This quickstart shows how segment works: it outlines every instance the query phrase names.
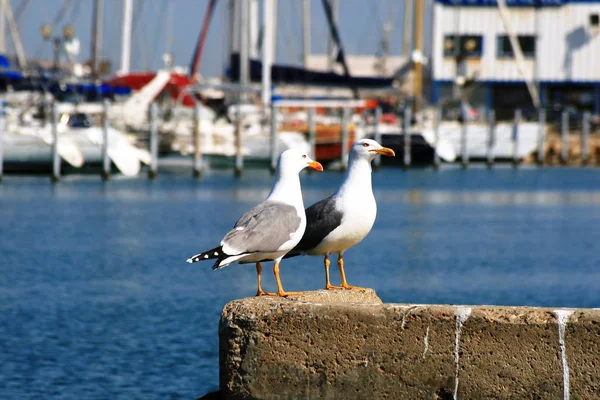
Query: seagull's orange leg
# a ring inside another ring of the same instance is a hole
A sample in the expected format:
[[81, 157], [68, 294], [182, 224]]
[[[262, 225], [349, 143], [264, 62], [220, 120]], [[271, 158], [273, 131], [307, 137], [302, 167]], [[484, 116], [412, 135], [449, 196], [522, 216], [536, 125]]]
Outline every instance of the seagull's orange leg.
[[276, 260], [274, 263], [274, 269], [273, 269], [276, 280], [277, 286], [278, 289], [276, 294], [281, 297], [284, 297], [292, 295], [299, 295], [303, 293], [301, 292], [285, 292], [283, 289], [280, 278], [279, 273], [279, 261]]
[[361, 287], [348, 285], [345, 275], [344, 268], [343, 256], [341, 252], [338, 255], [338, 266], [340, 271], [341, 279], [341, 287], [345, 289], [352, 290], [356, 290], [363, 291], [363, 293], [366, 289]]
[[325, 255], [324, 262], [325, 269], [326, 283], [325, 289], [327, 290], [331, 290], [342, 289], [342, 287], [338, 286], [331, 285], [330, 280], [330, 276], [329, 272], [330, 262], [328, 255]]
[[262, 290], [261, 281], [262, 266], [261, 266], [260, 262], [256, 262], [257, 278], [258, 284], [258, 288], [256, 296], [260, 296], [275, 295], [277, 294], [275, 293], [266, 292]]

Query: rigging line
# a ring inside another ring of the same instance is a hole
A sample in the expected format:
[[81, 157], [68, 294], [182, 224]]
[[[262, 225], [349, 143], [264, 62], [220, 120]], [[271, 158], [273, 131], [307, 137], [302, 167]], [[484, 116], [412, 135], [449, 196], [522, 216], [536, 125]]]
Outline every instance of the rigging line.
[[377, 26], [380, 27], [379, 32], [383, 31], [383, 22], [380, 16], [380, 12], [378, 6], [379, 2], [375, 1], [370, 3], [370, 19], [368, 15], [364, 16], [368, 19], [367, 22], [363, 24], [361, 34], [359, 37], [359, 44], [360, 44], [359, 48], [364, 48], [365, 41], [373, 38], [373, 36], [367, 34], [367, 30], [370, 26], [369, 22], [374, 22], [372, 21], [377, 20]]
[[39, 10], [40, 14], [44, 19], [50, 14], [47, 7], [48, 3], [44, 1], [45, 2], [42, 2]]
[[371, 16], [378, 21], [376, 21], [379, 26], [381, 26], [384, 24], [384, 20], [381, 17], [381, 11], [379, 5], [381, 4], [378, 2], [372, 2], [370, 8]]
[[393, 22], [394, 26], [393, 35], [396, 38], [395, 43], [396, 43], [395, 48], [395, 53], [393, 54], [399, 55], [403, 55], [404, 47], [404, 39], [403, 35], [404, 29], [404, 20], [405, 22], [404, 14], [406, 9], [405, 5], [400, 4], [395, 15]]
[[140, 1], [136, 2], [137, 6], [136, 5], [137, 11], [133, 12], [132, 31], [135, 33], [137, 29], [139, 20], [141, 19], [142, 14], [144, 10], [144, 6], [145, 2], [144, 0], [138, 0]]
[[195, 48], [193, 52], [192, 60], [190, 62], [189, 77], [193, 79], [199, 74], [199, 67], [202, 59], [204, 48], [208, 35], [210, 24], [212, 21], [213, 16], [215, 7], [217, 0], [210, 0], [208, 4], [204, 15], [204, 19], [200, 33], [197, 40]]
[[[299, 9], [300, 2], [294, 1], [290, 9], [291, 15], [291, 21], [298, 22], [298, 18], [293, 18], [295, 17], [302, 16], [303, 11]], [[298, 43], [298, 40], [293, 40], [292, 42], [294, 46], [292, 50], [294, 50], [292, 54], [296, 54], [298, 58], [296, 61], [292, 57], [292, 62], [297, 61], [302, 61], [302, 51], [298, 51], [295, 45]], [[301, 37], [303, 28], [301, 23], [299, 28], [300, 32], [299, 34], [292, 37]], [[292, 29], [291, 24], [287, 29]]]
[[[211, 64], [217, 67], [218, 75], [221, 75], [222, 71], [224, 71], [225, 65], [225, 57], [227, 45], [225, 40], [227, 33], [227, 24], [223, 23], [220, 27], [220, 31], [218, 34], [218, 39], [216, 52], [216, 56]], [[225, 14], [223, 5], [227, 3], [225, 1], [221, 1], [219, 5], [219, 2], [215, 11], [216, 16], [220, 13]]]
[[173, 11], [174, 6], [171, 1], [166, 0], [167, 5], [166, 18], [166, 22], [165, 53], [172, 53], [173, 38], [173, 34], [174, 26], [173, 21], [174, 9]]
[[53, 26], [57, 26], [64, 18], [72, 2], [72, 0], [66, 0], [64, 1], [63, 1], [61, 9], [58, 12], [54, 18], [53, 22]]
[[[158, 51], [158, 47], [160, 42], [160, 38], [165, 35], [165, 24], [160, 22], [165, 21], [166, 11], [165, 5], [169, 2], [166, 0], [161, 1], [163, 2], [154, 2], [154, 16], [155, 20], [153, 26], [157, 27], [153, 31], [154, 40], [151, 42], [154, 44], [150, 49], [150, 56], [147, 60], [152, 64], [156, 63], [156, 54]], [[159, 67], [161, 67], [163, 63], [159, 63]]]
[[29, 2], [29, 0], [22, 0], [18, 8], [15, 13], [15, 21], [18, 22], [21, 16], [27, 7]]
[[[137, 11], [135, 9], [133, 13], [132, 24], [132, 38], [141, 45], [137, 46], [131, 46], [134, 48], [137, 55], [137, 59], [143, 60], [144, 54], [142, 38], [140, 38], [140, 33], [138, 29], [139, 25], [139, 21], [140, 21], [143, 15], [144, 10], [145, 0], [139, 0], [136, 4]], [[142, 67], [144, 64], [142, 61]]]
[[232, 39], [229, 32], [229, 3], [221, 0], [220, 4], [222, 4], [221, 10], [222, 16], [221, 33], [220, 37], [225, 41], [225, 37], [227, 39], [226, 43], [221, 51], [221, 64], [219, 67], [219, 77], [225, 77], [226, 73], [226, 69], [228, 68], [230, 61], [230, 50], [229, 43], [231, 43]]
[[[296, 40], [294, 40], [295, 37], [293, 33], [291, 23], [294, 19], [292, 17], [290, 23], [285, 23], [286, 29], [286, 42], [290, 45], [286, 46], [287, 48], [288, 62], [294, 63], [295, 59], [294, 55], [296, 54], [296, 45], [295, 47]], [[297, 6], [297, 2], [291, 2], [292, 6], [289, 9], [293, 17], [295, 9], [291, 8]], [[295, 15], [301, 15], [300, 13]]]
[[[141, 28], [137, 30], [137, 34], [140, 52], [141, 56], [142, 65], [145, 70], [149, 70], [148, 49], [148, 42], [147, 40], [148, 36], [147, 32], [147, 28], [149, 24], [145, 23]], [[140, 16], [140, 22], [143, 18], [148, 19], [152, 17], [146, 13], [146, 9], [144, 10], [145, 14]]]
[[[114, 19], [115, 12], [114, 8], [107, 12], [105, 7], [103, 22], [104, 29], [103, 30], [103, 43], [107, 44], [110, 43], [121, 43], [121, 34], [122, 20]], [[104, 59], [113, 60], [120, 63], [121, 51], [120, 46], [112, 46], [104, 45], [102, 49], [102, 55]]]
[[348, 80], [349, 84], [349, 88], [352, 90], [354, 99], [359, 99], [359, 92], [357, 86], [350, 80], [351, 76], [345, 54], [345, 50], [340, 37], [339, 30], [337, 24], [334, 20], [333, 15], [332, 8], [331, 4], [329, 0], [322, 0], [322, 3], [327, 20], [328, 25], [330, 30], [330, 35], [333, 41], [338, 48], [336, 60], [342, 65], [344, 73], [344, 77]]
[[390, 1], [388, 1], [388, 10], [386, 23], [389, 23], [391, 29], [390, 30], [388, 38], [388, 53], [390, 56], [393, 52], [392, 51], [392, 42], [391, 38], [394, 37], [393, 34], [395, 26], [394, 21], [397, 17], [394, 12], [394, 8], [395, 2], [394, 0]]
[[423, 26], [424, 30], [422, 32], [423, 40], [422, 47], [421, 51], [422, 51], [424, 55], [429, 55], [430, 51], [431, 41], [424, 38], [428, 38], [426, 32], [432, 32], [432, 23], [433, 9], [431, 1], [425, 1], [424, 5], [423, 22]]
[[74, 5], [71, 9], [71, 13], [68, 19], [68, 20], [71, 24], [78, 16], [80, 11], [80, 6], [82, 2], [81, 0], [77, 1], [76, 1]]
[[[43, 53], [40, 52], [44, 51], [43, 55], [44, 55], [48, 54], [48, 50], [44, 50], [49, 48], [52, 45], [47, 41], [42, 39], [39, 43], [37, 48], [34, 54], [37, 56], [38, 55]], [[47, 2], [44, 1], [40, 7], [39, 12], [40, 10], [40, 15], [44, 17], [49, 14], [48, 11], [47, 6]], [[40, 60], [48, 57], [41, 57], [37, 59]]]
[[[392, 37], [396, 38], [396, 40], [392, 42], [395, 43], [396, 49], [394, 49], [394, 46], [390, 46], [390, 54], [402, 54], [402, 41], [397, 38], [401, 37], [400, 33], [401, 33], [400, 29], [401, 25], [400, 19], [402, 14], [401, 12], [401, 6], [397, 13], [390, 14], [390, 23], [392, 23], [392, 27], [391, 36]], [[390, 12], [394, 10], [391, 6], [390, 8]], [[394, 0], [391, 0], [392, 5], [394, 2]]]
[[156, 62], [156, 57], [157, 51], [159, 44], [159, 40], [160, 34], [164, 29], [164, 24], [160, 24], [161, 19], [165, 16], [165, 7], [168, 1], [163, 1], [159, 3], [155, 1], [154, 5], [155, 17], [156, 19], [153, 25], [154, 26], [161, 29], [154, 29], [153, 36], [153, 42], [154, 44], [150, 52], [149, 62], [153, 63]]
[[[325, 17], [325, 21], [326, 22], [317, 24], [317, 37], [322, 38], [327, 38], [329, 34], [329, 30], [327, 26], [327, 21]], [[327, 54], [328, 50], [327, 49], [327, 40], [320, 40], [319, 42], [318, 40], [319, 47], [317, 50], [318, 53], [322, 53]], [[321, 15], [320, 13], [319, 16]], [[312, 21], [311, 24], [312, 26]]]

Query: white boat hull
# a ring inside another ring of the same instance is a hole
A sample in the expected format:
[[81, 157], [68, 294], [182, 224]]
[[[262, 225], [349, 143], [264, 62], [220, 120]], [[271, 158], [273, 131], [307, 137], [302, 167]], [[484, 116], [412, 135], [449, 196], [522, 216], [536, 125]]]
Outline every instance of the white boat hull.
[[[28, 163], [42, 164], [47, 163], [51, 166], [52, 160], [52, 149], [53, 139], [50, 126], [11, 126], [2, 136], [4, 152], [3, 157], [5, 162], [16, 165], [23, 164], [26, 171]], [[60, 128], [58, 135], [58, 155], [72, 167], [79, 168], [86, 164], [97, 164], [102, 162], [102, 149], [103, 141], [102, 128], [95, 127], [76, 129]], [[134, 176], [138, 174], [141, 168], [141, 162], [150, 163], [150, 154], [145, 150], [137, 148], [131, 144], [123, 134], [116, 130], [109, 128], [109, 139], [108, 156], [123, 175]]]
[[[505, 159], [512, 159], [516, 148], [516, 154], [518, 159], [522, 159], [536, 150], [538, 141], [539, 127], [539, 123], [530, 123], [526, 122], [519, 125], [518, 138], [519, 139], [516, 143], [513, 139], [513, 125], [510, 123], [498, 123], [495, 128], [494, 133], [495, 139], [492, 148], [492, 154], [494, 158]], [[475, 123], [469, 123], [466, 132], [466, 147], [468, 158], [475, 159], [484, 159], [488, 157], [489, 130], [489, 126], [485, 124]], [[458, 158], [461, 157], [463, 128], [461, 124], [457, 122], [442, 122], [439, 127], [439, 139], [451, 145]], [[424, 128], [422, 131], [425, 138], [433, 145], [435, 136], [433, 128]]]

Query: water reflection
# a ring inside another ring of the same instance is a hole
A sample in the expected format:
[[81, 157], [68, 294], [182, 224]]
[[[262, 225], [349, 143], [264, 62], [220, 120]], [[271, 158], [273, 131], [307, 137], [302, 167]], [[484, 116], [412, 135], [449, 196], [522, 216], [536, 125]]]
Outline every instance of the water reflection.
[[600, 192], [581, 191], [577, 192], [543, 191], [483, 191], [410, 190], [404, 193], [399, 193], [395, 191], [378, 190], [378, 200], [383, 201], [399, 201], [411, 203], [426, 204], [470, 204], [493, 205], [600, 205]]

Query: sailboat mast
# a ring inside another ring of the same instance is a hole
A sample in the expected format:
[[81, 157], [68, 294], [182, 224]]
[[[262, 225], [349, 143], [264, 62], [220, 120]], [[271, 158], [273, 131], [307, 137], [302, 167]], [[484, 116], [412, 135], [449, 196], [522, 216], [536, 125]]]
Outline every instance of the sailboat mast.
[[310, 0], [303, 0], [303, 15], [302, 22], [303, 26], [302, 45], [303, 50], [302, 52], [303, 64], [304, 68], [309, 69], [309, 62], [308, 62], [310, 54], [311, 42], [311, 31], [310, 33], [311, 25], [311, 20], [310, 11], [311, 13], [310, 4]]
[[27, 68], [27, 62], [23, 45], [20, 36], [14, 15], [12, 10], [12, 6], [8, 0], [4, 0], [4, 10], [7, 22], [8, 22], [12, 41], [16, 53], [19, 66], [22, 70]]
[[7, 0], [0, 0], [0, 53], [6, 53], [7, 48], [6, 47], [6, 24], [5, 26], [6, 20], [6, 4]]
[[[328, 51], [327, 68], [329, 72], [333, 71], [333, 66], [336, 60], [336, 55], [332, 54], [334, 53], [335, 45], [334, 40], [331, 35], [328, 38]], [[338, 7], [337, 0], [328, 0], [330, 8], [330, 12], [332, 17], [332, 23], [337, 25], [339, 18]]]
[[[248, 19], [249, 13], [249, 3], [244, 0], [238, 0], [239, 2], [240, 19], [239, 28], [239, 39], [240, 49], [239, 68], [240, 66], [239, 83], [244, 89], [248, 86], [249, 82], [249, 40], [248, 36], [249, 32], [249, 23]], [[246, 96], [245, 92], [241, 92], [241, 98], [245, 100]]]
[[524, 56], [516, 35], [511, 23], [510, 16], [506, 2], [506, 0], [497, 0], [498, 10], [514, 54], [517, 67], [526, 84], [528, 90], [533, 104], [536, 109], [540, 107], [540, 98], [536, 84], [532, 81], [535, 77], [535, 70], [532, 74], [526, 66]]
[[[410, 59], [412, 50], [411, 46], [412, 42], [412, 34], [413, 4], [414, 0], [405, 0], [404, 16], [403, 37], [403, 49], [403, 55], [406, 57], [407, 61]], [[416, 1], [419, 2], [419, 0]]]
[[263, 24], [264, 30], [262, 51], [263, 49], [262, 70], [262, 101], [265, 111], [271, 104], [271, 67], [273, 64], [273, 22], [275, 18], [273, 14], [273, 4], [274, 0], [264, 0], [263, 9]]
[[228, 33], [228, 43], [227, 64], [230, 71], [233, 70], [232, 60], [232, 56], [236, 51], [238, 49], [237, 45], [236, 26], [236, 20], [237, 22], [236, 13], [237, 9], [236, 4], [236, 0], [229, 0], [228, 3], [227, 21]]
[[133, 0], [124, 0], [123, 18], [122, 37], [122, 43], [121, 66], [120, 71], [122, 74], [126, 74], [130, 72], [131, 39], [132, 24], [132, 20]]
[[101, 53], [102, 41], [103, 2], [103, 0], [94, 0], [92, 27], [91, 59], [92, 76], [95, 78], [99, 78], [99, 70], [98, 65]]
[[270, 106], [271, 100], [271, 69], [273, 62], [273, 38], [274, 36], [273, 27], [275, 16], [273, 12], [274, 10], [274, 0], [264, 0], [263, 9], [263, 24], [264, 30], [262, 52], [262, 102], [265, 110]]
[[421, 107], [422, 94], [423, 76], [422, 62], [423, 42], [423, 1], [419, 1], [417, 0], [415, 6], [414, 42], [414, 50], [415, 54], [418, 54], [418, 60], [415, 60], [414, 71], [414, 82], [415, 112], [420, 111]]
[[349, 69], [346, 60], [345, 56], [345, 52], [338, 32], [337, 26], [333, 18], [333, 12], [331, 6], [330, 0], [322, 0], [322, 2], [328, 23], [330, 30], [331, 38], [337, 47], [338, 49], [336, 60], [341, 63], [344, 71], [344, 76], [348, 79], [349, 85], [352, 90], [354, 98], [357, 99], [359, 98], [358, 88], [351, 82], [351, 78]]
[[248, 8], [248, 27], [249, 55], [250, 59], [259, 59], [259, 54], [258, 50], [259, 48], [259, 7], [258, 0], [245, 0], [249, 1]]
[[213, 13], [216, 2], [216, 0], [210, 0], [206, 10], [202, 28], [198, 39], [197, 46], [194, 53], [194, 56], [189, 76], [193, 79], [198, 72], [203, 51], [204, 45], [206, 41], [208, 30]]

